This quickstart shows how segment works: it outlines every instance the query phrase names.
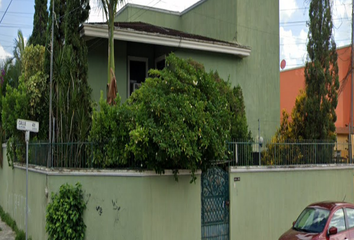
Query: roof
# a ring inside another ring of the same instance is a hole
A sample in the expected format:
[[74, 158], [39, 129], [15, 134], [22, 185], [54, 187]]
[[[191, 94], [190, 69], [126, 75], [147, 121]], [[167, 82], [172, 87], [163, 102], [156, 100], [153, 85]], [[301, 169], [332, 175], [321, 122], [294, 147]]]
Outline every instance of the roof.
[[154, 25], [142, 22], [115, 22], [115, 27], [125, 29], [131, 29], [137, 31], [150, 33], [154, 33], [164, 35], [186, 38], [204, 41], [215, 42], [227, 44], [231, 44], [239, 47], [246, 48], [248, 47], [246, 47], [236, 43], [232, 43], [215, 39], [199, 35], [191, 34], [173, 29]]
[[[168, 46], [180, 48], [183, 48], [222, 53], [234, 55], [241, 57], [246, 57], [250, 55], [251, 51], [249, 47], [238, 44], [219, 40], [199, 35], [191, 34], [173, 29], [158, 26], [141, 22], [115, 22], [114, 38], [118, 40], [137, 42], [158, 45]], [[86, 37], [95, 37], [108, 38], [107, 23], [86, 23], [81, 31], [81, 34]]]
[[166, 10], [161, 8], [157, 8], [152, 6], [147, 6], [138, 4], [130, 3], [126, 3], [116, 14], [116, 16], [120, 15], [126, 8], [131, 7], [142, 9], [149, 10], [157, 12], [167, 13], [169, 14], [181, 16], [195, 8], [203, 3], [207, 1], [208, 0], [200, 0], [195, 3], [181, 12], [177, 11]]
[[319, 202], [311, 204], [307, 207], [311, 207], [322, 208], [326, 209], [331, 210], [336, 207], [339, 206], [350, 206], [354, 207], [354, 205], [349, 203], [343, 202], [327, 201], [323, 201], [325, 202]]
[[339, 134], [349, 134], [349, 127], [336, 127], [336, 133]]

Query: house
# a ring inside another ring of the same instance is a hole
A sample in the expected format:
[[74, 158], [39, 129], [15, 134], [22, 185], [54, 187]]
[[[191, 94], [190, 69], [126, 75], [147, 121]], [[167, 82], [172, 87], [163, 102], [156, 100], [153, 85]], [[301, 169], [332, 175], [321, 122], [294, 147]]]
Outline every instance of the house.
[[[335, 123], [336, 128], [337, 140], [339, 144], [338, 149], [341, 153], [342, 158], [348, 155], [347, 149], [348, 147], [347, 143], [349, 134], [349, 129], [348, 127], [350, 119], [351, 85], [351, 46], [346, 46], [338, 49], [337, 50], [338, 57], [337, 62], [339, 70], [339, 77], [340, 87], [338, 93], [338, 102], [336, 110], [337, 120]], [[304, 73], [305, 67], [301, 67], [283, 71], [280, 72], [280, 119], [282, 116], [282, 111], [285, 110], [290, 114], [295, 104], [295, 100], [301, 89], [305, 89], [305, 78]], [[352, 143], [354, 140], [352, 136]]]
[[[202, 0], [182, 12], [175, 12], [131, 4], [127, 4], [116, 14], [114, 35], [115, 39], [115, 70], [118, 92], [124, 101], [138, 88], [148, 75], [147, 70], [153, 68], [163, 68], [165, 56], [173, 51], [178, 57], [191, 58], [204, 64], [206, 70], [217, 70], [220, 76], [225, 80], [229, 79], [232, 86], [239, 84], [243, 90], [249, 127], [255, 137], [258, 137], [258, 132], [264, 138], [270, 138], [275, 132], [280, 122], [279, 118], [280, 104], [279, 66], [279, 5], [278, 0], [263, 1], [213, 0]], [[83, 25], [82, 34], [87, 41], [88, 51], [89, 83], [93, 89], [93, 98], [98, 102], [101, 89], [106, 93], [107, 75], [107, 40], [108, 36], [107, 25], [103, 23], [87, 23]]]

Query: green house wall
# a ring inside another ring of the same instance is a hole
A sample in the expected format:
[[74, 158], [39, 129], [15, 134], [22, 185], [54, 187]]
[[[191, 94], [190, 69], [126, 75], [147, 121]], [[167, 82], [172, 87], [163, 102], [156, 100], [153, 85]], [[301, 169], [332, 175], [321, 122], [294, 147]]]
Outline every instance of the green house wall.
[[[186, 32], [210, 37], [231, 42], [236, 42], [251, 48], [251, 53], [249, 57], [243, 58], [227, 54], [221, 54], [177, 48], [177, 49], [152, 45], [117, 42], [115, 49], [116, 55], [116, 74], [118, 82], [118, 91], [124, 102], [127, 98], [127, 57], [133, 55], [149, 58], [149, 67], [154, 67], [154, 59], [160, 55], [175, 52], [177, 56], [194, 59], [204, 64], [207, 70], [216, 70], [224, 80], [229, 79], [232, 86], [241, 85], [244, 94], [247, 120], [253, 136], [258, 138], [258, 119], [260, 124], [260, 135], [265, 139], [271, 139], [280, 123], [279, 117], [280, 107], [279, 53], [279, 0], [262, 1], [252, 0], [247, 1], [237, 0], [205, 0], [205, 1], [179, 15], [174, 12], [147, 9], [129, 5], [122, 10], [116, 17], [116, 21], [125, 21], [129, 22], [140, 21], [156, 25], [175, 29]], [[90, 82], [94, 88], [93, 96], [95, 100], [99, 99], [99, 89], [97, 81], [98, 75], [104, 77], [96, 71], [107, 65], [107, 44], [102, 44], [93, 51], [89, 51], [89, 70]], [[92, 65], [97, 66], [90, 69]], [[119, 65], [119, 60], [123, 64]]]
[[117, 22], [144, 22], [149, 23], [154, 25], [166, 27], [174, 29], [181, 30], [181, 20], [180, 22], [181, 17], [175, 12], [164, 11], [164, 10], [159, 11], [155, 11], [151, 9], [145, 8], [139, 8], [131, 6], [126, 7], [116, 15], [115, 20]]
[[[274, 169], [265, 167], [263, 168], [235, 168], [231, 170], [229, 181], [230, 181], [230, 239], [262, 239], [266, 240], [277, 239], [286, 231], [291, 228], [292, 224], [306, 206], [312, 203], [324, 201], [344, 201], [354, 203], [353, 184], [353, 169], [350, 167], [318, 167], [320, 168], [302, 166], [298, 168], [280, 168]], [[240, 181], [234, 182], [234, 177], [238, 177]]]
[[[195, 183], [190, 184], [191, 177], [189, 173], [179, 176], [179, 182], [175, 181], [172, 171], [167, 171], [165, 175], [160, 175], [153, 172], [142, 172], [119, 170], [83, 170], [62, 172], [58, 170], [30, 167], [28, 177], [28, 234], [34, 240], [44, 240], [48, 239], [45, 229], [46, 221], [46, 208], [51, 199], [51, 193], [58, 193], [60, 186], [66, 183], [74, 185], [79, 181], [82, 186], [86, 208], [84, 212], [84, 221], [87, 227], [85, 232], [87, 240], [109, 240], [113, 239], [122, 240], [160, 240], [201, 239], [201, 202], [200, 195], [201, 189], [200, 174]], [[24, 167], [17, 166], [13, 169], [7, 165], [6, 148], [3, 149], [4, 164], [0, 171], [0, 206], [16, 221], [18, 228], [25, 231], [26, 195], [26, 171]]]
[[[43, 240], [48, 239], [45, 229], [46, 206], [51, 201], [50, 196], [52, 192], [58, 192], [61, 185], [66, 183], [73, 184], [81, 182], [87, 207], [84, 213], [84, 221], [87, 226], [85, 239], [92, 240], [130, 239], [157, 240], [201, 239], [201, 178], [199, 174], [195, 183], [190, 184], [191, 177], [189, 172], [181, 170], [185, 175], [180, 175], [177, 183], [169, 170], [165, 175], [158, 175], [152, 172], [141, 172], [118, 170], [97, 170], [93, 169], [79, 170], [61, 170], [30, 167], [28, 180], [29, 192], [28, 232], [32, 239]], [[267, 167], [233, 167], [229, 170], [230, 224], [230, 239], [234, 240], [251, 238], [269, 240], [278, 239], [280, 235], [290, 228], [292, 223], [306, 206], [311, 203], [325, 200], [354, 202], [353, 175], [353, 166], [349, 165], [336, 166], [329, 165], [316, 167], [312, 166], [286, 167], [271, 168]], [[20, 229], [25, 230], [26, 188], [26, 172], [23, 166], [18, 165], [13, 169], [7, 165], [6, 148], [4, 148], [3, 158], [4, 164], [0, 171], [0, 205], [16, 222]], [[234, 178], [240, 179], [235, 183]]]

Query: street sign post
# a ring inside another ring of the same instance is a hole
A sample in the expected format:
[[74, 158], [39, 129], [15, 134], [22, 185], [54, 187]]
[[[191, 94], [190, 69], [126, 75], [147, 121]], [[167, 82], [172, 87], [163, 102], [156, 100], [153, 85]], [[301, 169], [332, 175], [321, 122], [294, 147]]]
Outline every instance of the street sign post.
[[17, 119], [17, 129], [23, 131], [37, 132], [36, 133], [39, 131], [39, 123], [34, 121], [25, 120], [21, 119]]
[[25, 131], [26, 151], [26, 240], [27, 240], [28, 234], [28, 145], [30, 137], [30, 132], [36, 132], [36, 134], [39, 130], [39, 124], [38, 122], [20, 119], [17, 119], [17, 129], [21, 131]]

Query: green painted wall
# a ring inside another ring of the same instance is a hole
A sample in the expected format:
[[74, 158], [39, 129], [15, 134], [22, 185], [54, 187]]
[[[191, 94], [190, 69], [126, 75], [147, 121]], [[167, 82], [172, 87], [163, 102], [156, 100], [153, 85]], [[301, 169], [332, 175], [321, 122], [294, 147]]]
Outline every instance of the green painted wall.
[[[84, 221], [87, 226], [86, 239], [93, 240], [129, 239], [144, 240], [158, 240], [201, 239], [201, 222], [200, 177], [195, 184], [190, 184], [191, 175], [180, 176], [177, 183], [172, 175], [157, 175], [153, 173], [149, 175], [142, 175], [133, 171], [134, 176], [117, 176], [117, 173], [128, 173], [124, 171], [105, 171], [116, 176], [106, 176], [102, 173], [98, 173], [94, 176], [85, 175], [86, 171], [62, 174], [62, 172], [48, 170], [49, 174], [55, 172], [61, 176], [48, 175], [44, 173], [36, 173], [29, 170], [29, 234], [33, 239], [40, 240], [48, 239], [45, 232], [45, 217], [46, 205], [50, 200], [50, 192], [57, 192], [62, 184], [67, 183], [73, 184], [81, 182], [84, 192], [84, 196], [87, 206], [84, 215]], [[6, 149], [4, 149], [4, 167], [0, 169], [0, 205], [14, 218], [20, 229], [25, 229], [25, 182], [26, 170], [16, 168], [12, 169], [7, 166]], [[45, 197], [45, 192], [46, 187], [49, 193], [49, 198]]]
[[[201, 4], [179, 16], [172, 14], [138, 8], [133, 6], [128, 7], [117, 16], [115, 20], [122, 21], [140, 21], [184, 31], [189, 33], [202, 35], [231, 42], [236, 42], [251, 48], [251, 55], [243, 59], [233, 60], [225, 66], [217, 67], [213, 65], [223, 65], [218, 63], [211, 65], [215, 69], [226, 79], [229, 74], [232, 85], [240, 84], [244, 93], [247, 117], [250, 129], [254, 137], [258, 136], [258, 118], [260, 121], [260, 135], [265, 139], [269, 139], [274, 135], [276, 130], [280, 123], [279, 117], [280, 107], [279, 51], [279, 0], [272, 0], [260, 2], [256, 0], [245, 1], [241, 0], [206, 0]], [[210, 62], [208, 56], [206, 59], [198, 58], [198, 60], [208, 66]], [[198, 56], [204, 55], [215, 56], [212, 54], [200, 53]], [[193, 57], [194, 55], [179, 54], [188, 57]], [[229, 69], [228, 72], [223, 73], [224, 69]], [[223, 55], [228, 59], [231, 59], [227, 55]], [[237, 73], [236, 77], [232, 77], [234, 73]], [[230, 63], [234, 69], [230, 69]], [[189, 52], [183, 50], [184, 53]]]
[[[100, 96], [100, 92], [103, 91], [103, 96], [106, 100], [107, 85], [108, 81], [107, 75], [108, 71], [107, 65], [108, 65], [108, 39], [93, 39], [86, 42], [88, 49], [88, 82], [92, 89], [92, 97], [94, 101], [99, 102]], [[118, 92], [122, 98], [122, 100], [126, 100], [127, 90], [127, 56], [126, 58], [127, 50], [127, 43], [120, 41], [115, 41], [115, 76], [116, 74]]]
[[118, 22], [146, 22], [154, 25], [166, 27], [175, 29], [179, 30], [181, 29], [181, 25], [180, 16], [167, 11], [155, 11], [144, 8], [139, 8], [132, 6], [127, 5], [127, 7], [117, 15], [116, 14], [115, 21]]
[[[203, 64], [207, 72], [212, 71], [218, 71], [220, 77], [226, 81], [229, 79], [233, 85], [239, 84], [243, 89], [243, 83], [242, 79], [238, 79], [237, 70], [235, 66], [239, 60], [239, 58], [235, 56], [216, 53], [211, 53], [199, 51], [184, 49], [177, 49], [175, 52], [176, 56], [186, 59], [190, 58], [199, 62]], [[244, 96], [247, 102], [246, 96]]]
[[[4, 211], [9, 213], [16, 222], [18, 227], [24, 231], [25, 231], [26, 196], [26, 171], [21, 169], [13, 169], [8, 166], [6, 155], [6, 147], [4, 150], [4, 161], [3, 168], [0, 168], [0, 205], [3, 207]], [[29, 180], [28, 221], [28, 226], [29, 236], [31, 236], [33, 240], [46, 240], [45, 233], [45, 218], [46, 204], [47, 200], [45, 196], [46, 176], [42, 174], [34, 173], [29, 173], [28, 182]]]
[[[230, 173], [230, 239], [249, 239], [251, 235], [253, 239], [273, 240], [279, 238], [281, 234], [288, 230], [304, 208], [311, 203], [315, 202], [328, 200], [341, 201], [345, 198], [347, 202], [354, 202], [353, 187], [353, 169], [335, 169], [322, 168], [322, 170], [312, 170], [309, 168], [304, 168], [297, 170], [284, 169], [279, 171], [268, 171], [263, 167], [264, 172], [259, 172], [260, 167], [254, 171], [251, 169], [242, 168], [236, 172]], [[234, 177], [240, 177], [240, 182], [234, 182]]]
[[[45, 232], [45, 215], [46, 205], [51, 200], [44, 195], [47, 188], [49, 193], [58, 191], [60, 186], [65, 183], [74, 184], [79, 181], [82, 185], [87, 206], [84, 215], [84, 220], [87, 226], [86, 239], [117, 239], [159, 240], [170, 239], [201, 239], [201, 184], [199, 176], [195, 184], [190, 184], [190, 176], [180, 176], [177, 183], [171, 175], [160, 175], [122, 171], [101, 171], [61, 172], [49, 170], [47, 174], [29, 171], [29, 234], [33, 239], [40, 240], [48, 239]], [[281, 234], [287, 230], [305, 207], [310, 203], [327, 200], [354, 202], [353, 167], [290, 168], [231, 168], [230, 173], [230, 239], [247, 239], [251, 238], [269, 240], [278, 239]], [[0, 204], [15, 220], [21, 229], [25, 229], [25, 169], [9, 168], [7, 164], [6, 149], [4, 149], [4, 166], [0, 170]], [[234, 182], [234, 177], [240, 177], [240, 182]], [[127, 176], [126, 173], [133, 173], [135, 176]], [[54, 173], [60, 176], [50, 175]]]
[[[148, 58], [148, 69], [155, 68], [155, 59], [163, 55], [168, 54], [175, 49], [167, 47], [152, 45], [129, 42], [116, 41], [115, 48], [115, 64], [116, 68], [115, 73], [116, 75], [118, 92], [122, 99], [122, 101], [126, 101], [128, 94], [128, 58], [129, 56], [133, 57]], [[94, 39], [87, 42], [87, 46], [89, 47], [88, 59], [89, 83], [92, 89], [92, 97], [94, 101], [98, 103], [100, 98], [100, 92], [103, 91], [103, 97], [106, 98], [107, 74], [107, 41], [104, 39]]]
[[248, 122], [251, 128], [253, 135], [258, 135], [258, 119], [260, 119], [261, 131], [261, 136], [266, 139], [270, 139], [275, 133], [276, 129], [280, 124], [279, 111], [280, 113], [280, 90], [279, 67], [279, 0], [262, 1], [252, 0], [246, 1], [240, 0], [236, 0], [237, 4], [237, 39], [239, 43], [244, 44], [251, 47], [252, 51], [250, 57], [240, 60], [236, 67], [239, 79], [240, 77], [245, 82], [244, 95], [248, 97], [248, 101], [245, 102]]
[[[236, 22], [238, 13], [236, 6], [237, 0], [208, 0], [187, 12], [182, 15], [182, 30], [190, 33], [209, 37], [221, 40], [232, 42], [236, 42], [236, 33], [237, 27]], [[248, 42], [239, 42], [244, 45], [248, 45]]]

